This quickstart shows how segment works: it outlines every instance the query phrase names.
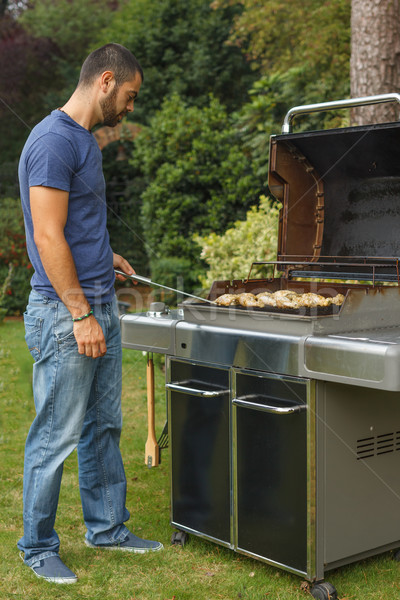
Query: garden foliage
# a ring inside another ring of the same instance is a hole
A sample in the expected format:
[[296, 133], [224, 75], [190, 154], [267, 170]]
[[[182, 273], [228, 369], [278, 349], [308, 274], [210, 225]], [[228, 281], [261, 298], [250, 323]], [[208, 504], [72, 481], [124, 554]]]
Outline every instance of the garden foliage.
[[278, 233], [278, 225], [279, 207], [265, 196], [261, 196], [259, 207], [253, 206], [247, 213], [245, 220], [235, 222], [234, 226], [228, 229], [220, 236], [212, 232], [205, 236], [194, 235], [194, 239], [202, 248], [201, 257], [209, 267], [208, 271], [203, 273], [199, 278], [203, 288], [209, 290], [214, 280], [222, 280], [245, 279], [249, 273], [252, 263], [258, 261], [271, 261], [276, 260]]
[[[133, 113], [128, 118], [142, 125], [142, 134], [135, 140], [126, 138], [103, 149], [103, 163], [107, 186], [108, 222], [112, 245], [118, 253], [125, 255], [137, 271], [175, 288], [178, 279], [188, 292], [207, 279], [208, 258], [193, 239], [211, 237], [216, 250], [218, 236], [231, 229], [253, 207], [256, 214], [261, 193], [268, 195], [267, 181], [269, 136], [279, 133], [285, 113], [293, 106], [349, 96], [350, 0], [307, 0], [303, 2], [271, 0], [165, 0], [22, 0], [18, 3], [4, 0], [0, 14], [0, 59], [5, 81], [14, 81], [0, 92], [0, 207], [12, 197], [17, 206], [16, 164], [29, 129], [50, 110], [63, 104], [75, 87], [83, 57], [97, 46], [116, 40], [136, 54], [144, 69], [145, 78]], [[11, 292], [6, 293], [10, 312], [24, 310], [29, 269], [27, 261], [14, 267]], [[295, 131], [345, 125], [347, 116], [342, 113], [320, 113], [295, 120]], [[4, 256], [12, 250], [3, 228], [0, 232], [0, 283], [6, 277], [8, 263]], [[254, 259], [258, 254], [243, 246], [241, 253]]]
[[218, 10], [212, 10], [209, 0], [136, 0], [122, 3], [120, 9], [115, 12], [108, 26], [101, 30], [93, 44], [93, 48], [116, 39], [131, 50], [138, 58], [144, 70], [145, 78], [135, 108], [135, 121], [148, 122], [156, 110], [160, 109], [165, 99], [177, 93], [190, 104], [200, 107], [207, 105], [210, 92], [226, 106], [229, 112], [240, 107], [246, 101], [248, 88], [257, 77], [257, 69], [251, 68], [240, 48], [227, 45], [233, 19], [243, 9], [239, 6], [227, 6]]
[[[193, 234], [222, 233], [237, 220], [245, 218], [246, 210], [252, 205], [256, 205], [262, 189], [262, 178], [256, 175], [253, 163], [245, 150], [239, 133], [225, 109], [216, 98], [210, 97], [208, 105], [201, 109], [188, 105], [176, 94], [164, 102], [162, 109], [152, 119], [149, 126], [135, 140], [134, 164], [142, 171], [147, 185], [142, 194], [142, 218], [143, 230], [149, 249], [150, 264], [152, 273], [156, 272], [163, 284], [169, 271], [180, 271], [187, 284], [193, 284], [202, 269], [199, 248], [193, 241]], [[163, 273], [159, 264], [163, 265]]]
[[4, 290], [4, 295], [1, 302], [2, 307], [7, 308], [9, 314], [17, 314], [22, 312], [27, 303], [28, 296], [30, 288], [30, 279], [32, 275], [32, 267], [27, 256], [22, 211], [19, 200], [8, 198], [0, 198], [0, 238], [1, 242], [0, 251], [0, 287], [8, 278], [8, 284]]

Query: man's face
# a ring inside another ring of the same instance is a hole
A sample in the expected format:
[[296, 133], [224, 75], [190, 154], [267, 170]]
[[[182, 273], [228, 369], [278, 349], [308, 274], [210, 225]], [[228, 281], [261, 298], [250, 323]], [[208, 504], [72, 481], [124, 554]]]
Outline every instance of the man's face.
[[137, 72], [133, 78], [125, 82], [119, 88], [115, 84], [105, 98], [100, 101], [100, 105], [103, 113], [103, 124], [107, 126], [114, 127], [118, 124], [127, 113], [134, 110], [134, 102], [139, 92], [142, 81], [139, 71]]

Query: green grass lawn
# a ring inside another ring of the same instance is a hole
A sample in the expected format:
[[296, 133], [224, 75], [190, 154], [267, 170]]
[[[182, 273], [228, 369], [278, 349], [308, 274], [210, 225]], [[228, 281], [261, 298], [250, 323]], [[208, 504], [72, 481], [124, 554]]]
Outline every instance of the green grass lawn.
[[[78, 484], [76, 453], [72, 454], [65, 465], [56, 529], [61, 539], [60, 555], [79, 576], [78, 584], [70, 586], [56, 586], [40, 580], [21, 562], [16, 545], [22, 533], [22, 491], [23, 457], [25, 438], [34, 414], [31, 392], [31, 358], [25, 346], [22, 321], [8, 321], [0, 325], [0, 475], [1, 479], [0, 510], [1, 561], [0, 566], [0, 599], [39, 600], [61, 599], [162, 600], [283, 600], [312, 598], [306, 590], [301, 589], [301, 579], [193, 536], [184, 547], [170, 545], [172, 529], [169, 524], [170, 497], [169, 492], [168, 451], [164, 449], [160, 466], [149, 470], [144, 463], [144, 448], [147, 434], [146, 377], [146, 358], [140, 352], [124, 351], [124, 376], [123, 401], [124, 423], [122, 447], [128, 482], [127, 505], [132, 515], [128, 525], [137, 535], [162, 541], [165, 547], [163, 552], [143, 556], [91, 550], [84, 545], [85, 530], [81, 511]], [[394, 600], [400, 597], [400, 567], [389, 552], [380, 556], [333, 571], [325, 577], [337, 588], [341, 600]], [[164, 374], [161, 361], [156, 358], [156, 428], [159, 435], [165, 422]]]

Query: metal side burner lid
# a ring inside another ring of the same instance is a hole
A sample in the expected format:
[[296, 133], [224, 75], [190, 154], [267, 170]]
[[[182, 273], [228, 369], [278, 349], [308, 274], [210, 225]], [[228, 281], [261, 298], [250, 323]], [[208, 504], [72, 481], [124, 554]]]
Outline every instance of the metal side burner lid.
[[169, 307], [163, 302], [152, 302], [150, 305], [149, 310], [147, 313], [148, 316], [155, 317], [160, 317], [168, 315], [170, 311]]
[[175, 309], [171, 310], [167, 307], [162, 308], [161, 303], [151, 303], [149, 312], [145, 313], [124, 314], [120, 318], [122, 347], [131, 349], [164, 354], [174, 354], [175, 350], [175, 326], [177, 322], [183, 319], [183, 309]]

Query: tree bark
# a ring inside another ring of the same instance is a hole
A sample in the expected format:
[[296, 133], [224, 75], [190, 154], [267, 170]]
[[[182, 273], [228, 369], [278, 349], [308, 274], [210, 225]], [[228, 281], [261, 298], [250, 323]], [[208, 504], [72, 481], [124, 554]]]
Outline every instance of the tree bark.
[[[400, 0], [352, 0], [351, 21], [351, 58], [350, 62], [351, 92], [351, 97], [359, 97], [396, 92], [400, 93]], [[351, 117], [352, 124], [356, 125], [385, 122], [398, 120], [400, 112], [400, 105], [396, 103], [386, 103], [353, 109]]]

